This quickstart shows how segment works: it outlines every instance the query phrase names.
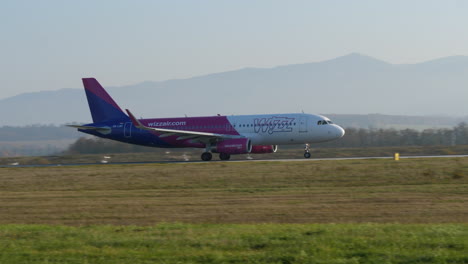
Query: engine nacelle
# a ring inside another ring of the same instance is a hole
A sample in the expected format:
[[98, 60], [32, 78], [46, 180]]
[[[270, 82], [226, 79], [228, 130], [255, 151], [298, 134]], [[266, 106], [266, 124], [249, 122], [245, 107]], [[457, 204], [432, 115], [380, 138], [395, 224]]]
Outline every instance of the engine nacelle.
[[215, 153], [237, 154], [243, 154], [250, 153], [252, 147], [250, 139], [246, 138], [240, 138], [238, 139], [227, 139], [219, 142], [214, 146], [212, 147], [211, 151]]
[[278, 146], [276, 145], [255, 145], [251, 147], [253, 148], [252, 149], [250, 153], [257, 154], [273, 153], [277, 151]]

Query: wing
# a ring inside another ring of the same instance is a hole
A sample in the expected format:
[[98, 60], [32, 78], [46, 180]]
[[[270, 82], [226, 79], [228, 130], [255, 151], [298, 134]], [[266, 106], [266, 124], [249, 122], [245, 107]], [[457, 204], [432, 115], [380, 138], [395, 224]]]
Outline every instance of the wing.
[[200, 141], [204, 143], [214, 141], [218, 139], [233, 138], [242, 138], [242, 136], [236, 135], [232, 135], [213, 133], [203, 132], [191, 131], [179, 130], [169, 129], [157, 128], [149, 127], [144, 125], [137, 119], [135, 117], [127, 108], [126, 110], [134, 126], [140, 129], [151, 131], [159, 133], [161, 138], [172, 136], [178, 136], [177, 140], [181, 140], [192, 139]]

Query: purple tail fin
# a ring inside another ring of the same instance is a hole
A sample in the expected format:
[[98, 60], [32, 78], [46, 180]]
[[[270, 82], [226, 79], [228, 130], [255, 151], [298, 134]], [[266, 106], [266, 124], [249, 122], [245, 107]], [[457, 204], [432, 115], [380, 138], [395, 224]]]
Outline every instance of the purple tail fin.
[[128, 117], [120, 108], [104, 89], [95, 78], [84, 78], [82, 79], [86, 94], [92, 117], [94, 123], [113, 120], [128, 120]]

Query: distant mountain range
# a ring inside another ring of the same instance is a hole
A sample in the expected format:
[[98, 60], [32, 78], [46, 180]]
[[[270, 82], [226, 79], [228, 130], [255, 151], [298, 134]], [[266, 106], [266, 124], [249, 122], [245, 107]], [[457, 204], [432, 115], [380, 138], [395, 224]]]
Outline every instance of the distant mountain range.
[[[138, 116], [147, 117], [158, 117], [212, 115], [221, 114], [227, 115], [236, 114], [284, 113], [292, 112], [323, 113], [336, 118], [351, 117], [347, 114], [362, 114], [377, 113], [393, 115], [428, 116], [443, 116], [436, 120], [445, 120], [451, 125], [468, 115], [468, 56], [453, 56], [416, 64], [392, 64], [362, 55], [353, 53], [349, 55], [321, 62], [281, 66], [267, 69], [249, 68], [191, 78], [158, 82], [147, 82], [123, 87], [106, 87], [106, 83], [101, 83], [122, 108], [129, 108]], [[90, 122], [91, 118], [83, 88], [43, 92], [27, 93], [0, 100], [0, 110], [2, 114], [0, 125], [59, 124], [75, 122]], [[81, 86], [80, 78], [89, 76], [77, 76], [77, 87]], [[424, 118], [415, 118], [412, 123]]]

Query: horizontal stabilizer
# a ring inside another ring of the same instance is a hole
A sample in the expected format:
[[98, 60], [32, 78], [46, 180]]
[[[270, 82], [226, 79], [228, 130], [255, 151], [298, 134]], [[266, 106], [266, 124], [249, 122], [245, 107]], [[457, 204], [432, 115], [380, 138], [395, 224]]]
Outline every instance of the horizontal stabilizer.
[[75, 128], [83, 130], [94, 130], [100, 133], [105, 134], [109, 134], [111, 132], [111, 128], [109, 127], [98, 127], [90, 126], [72, 125], [66, 125], [66, 126]]

